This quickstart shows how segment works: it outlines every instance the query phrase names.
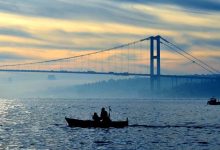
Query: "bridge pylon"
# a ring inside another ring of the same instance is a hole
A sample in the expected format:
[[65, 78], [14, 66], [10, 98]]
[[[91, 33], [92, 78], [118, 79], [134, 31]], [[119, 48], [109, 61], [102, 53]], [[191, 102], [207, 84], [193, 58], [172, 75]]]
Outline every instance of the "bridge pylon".
[[161, 74], [160, 67], [160, 41], [161, 37], [159, 35], [155, 36], [151, 36], [150, 39], [150, 85], [152, 92], [155, 88], [155, 84], [157, 88], [155, 89], [159, 90], [160, 88], [160, 72]]

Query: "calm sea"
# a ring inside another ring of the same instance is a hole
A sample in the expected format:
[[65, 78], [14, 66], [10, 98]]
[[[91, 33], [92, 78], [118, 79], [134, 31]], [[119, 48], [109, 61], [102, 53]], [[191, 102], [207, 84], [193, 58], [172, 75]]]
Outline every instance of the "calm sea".
[[[50, 149], [54, 150], [67, 149], [92, 150], [99, 149], [122, 150], [173, 149], [220, 149], [220, 106], [210, 106], [206, 105], [206, 100], [168, 100], [164, 100], [110, 99], [16, 99], [12, 100], [6, 99], [0, 99], [0, 149]], [[66, 125], [65, 116], [70, 117], [84, 119], [90, 119], [93, 112], [100, 112], [101, 107], [111, 106], [112, 112], [111, 111], [112, 120], [124, 120], [128, 117], [130, 127], [119, 129], [112, 128], [108, 129], [101, 129], [71, 128]]]

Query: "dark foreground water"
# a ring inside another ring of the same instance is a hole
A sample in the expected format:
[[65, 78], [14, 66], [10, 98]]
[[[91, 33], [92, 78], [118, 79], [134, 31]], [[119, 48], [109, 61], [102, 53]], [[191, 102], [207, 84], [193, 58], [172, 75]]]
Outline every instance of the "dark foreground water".
[[[127, 150], [166, 149], [219, 149], [220, 145], [220, 106], [207, 106], [205, 100], [184, 101], [186, 100], [179, 101], [167, 100], [169, 101], [155, 100], [148, 100], [100, 99], [99, 100], [93, 99], [69, 100], [71, 99], [36, 99], [14, 100], [0, 99], [0, 149], [75, 149], [98, 149]], [[112, 120], [124, 120], [128, 117], [130, 126], [122, 129], [97, 129], [71, 128], [67, 126], [64, 118], [65, 116], [84, 119], [89, 119], [94, 111], [100, 112], [101, 106], [111, 106], [112, 110]]]

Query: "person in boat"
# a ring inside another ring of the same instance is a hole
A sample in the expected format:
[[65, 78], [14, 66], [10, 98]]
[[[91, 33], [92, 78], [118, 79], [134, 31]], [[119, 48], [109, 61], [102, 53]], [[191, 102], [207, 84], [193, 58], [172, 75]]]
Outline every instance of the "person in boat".
[[213, 97], [215, 96], [211, 97], [209, 101], [208, 100], [207, 104], [215, 104], [217, 101], [215, 97]]
[[107, 112], [104, 107], [101, 109], [101, 113], [100, 118], [103, 123], [109, 123], [111, 121], [109, 116]]
[[215, 102], [217, 102], [217, 100], [213, 95], [211, 99], [210, 100], [210, 101]]
[[94, 112], [93, 117], [92, 117], [95, 122], [100, 122], [100, 118], [96, 112]]
[[207, 104], [212, 105], [220, 105], [220, 102], [216, 99], [218, 98], [212, 97], [211, 97], [209, 101], [208, 100]]

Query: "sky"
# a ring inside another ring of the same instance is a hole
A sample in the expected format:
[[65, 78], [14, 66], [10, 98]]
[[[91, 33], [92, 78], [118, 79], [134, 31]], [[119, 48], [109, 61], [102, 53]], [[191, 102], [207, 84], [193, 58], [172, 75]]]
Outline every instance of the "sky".
[[[84, 0], [80, 1], [70, 0], [9, 0], [0, 0], [0, 59], [2, 64], [11, 64], [19, 62], [29, 62], [46, 60], [72, 56], [77, 54], [100, 50], [125, 43], [130, 42], [154, 35], [160, 35], [175, 43], [191, 54], [204, 61], [216, 69], [220, 70], [220, 0], [186, 0], [182, 1], [178, 0], [120, 0]], [[162, 66], [164, 70], [178, 69], [180, 67], [175, 62], [179, 57], [167, 53], [163, 53], [163, 61], [166, 66]], [[204, 69], [202, 73], [207, 73]]]

